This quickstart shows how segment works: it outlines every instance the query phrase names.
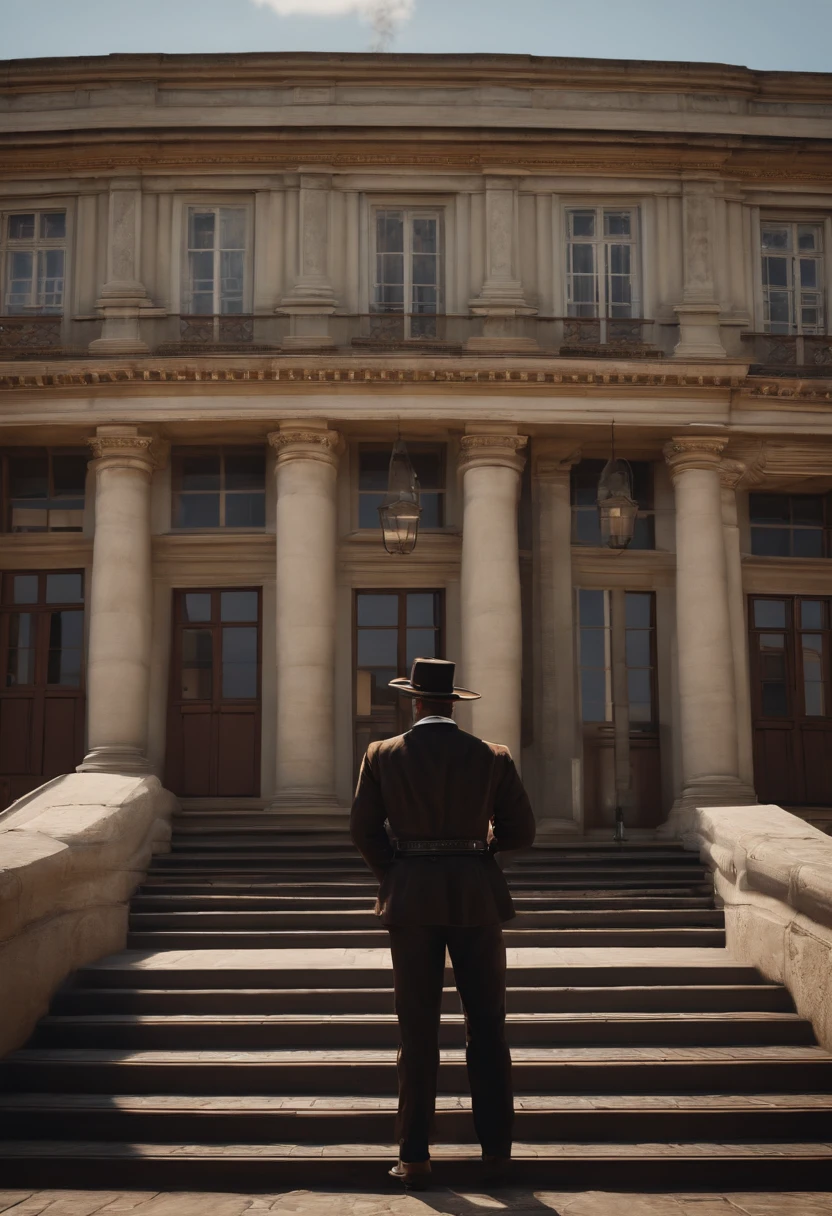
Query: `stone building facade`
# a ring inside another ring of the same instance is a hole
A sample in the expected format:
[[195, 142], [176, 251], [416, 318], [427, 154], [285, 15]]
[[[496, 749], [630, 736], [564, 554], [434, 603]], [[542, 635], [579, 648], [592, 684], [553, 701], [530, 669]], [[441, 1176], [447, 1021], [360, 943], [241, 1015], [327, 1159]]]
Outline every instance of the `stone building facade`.
[[[681, 824], [690, 805], [779, 802], [819, 821], [832, 803], [832, 299], [832, 76], [756, 72], [725, 66], [481, 56], [254, 55], [96, 57], [5, 63], [0, 87], [0, 418], [2, 450], [0, 784], [4, 804], [62, 771], [152, 771], [190, 805], [267, 806], [309, 818], [342, 813], [366, 742], [406, 725], [385, 684], [419, 653], [456, 658], [460, 681], [483, 692], [462, 723], [513, 749], [548, 833], [609, 832], [618, 804], [633, 831]], [[421, 536], [411, 556], [388, 556], [376, 520], [392, 443], [399, 434], [409, 446], [424, 491]], [[640, 510], [634, 541], [625, 553], [601, 546], [594, 501], [614, 422], [617, 454], [630, 460]]]

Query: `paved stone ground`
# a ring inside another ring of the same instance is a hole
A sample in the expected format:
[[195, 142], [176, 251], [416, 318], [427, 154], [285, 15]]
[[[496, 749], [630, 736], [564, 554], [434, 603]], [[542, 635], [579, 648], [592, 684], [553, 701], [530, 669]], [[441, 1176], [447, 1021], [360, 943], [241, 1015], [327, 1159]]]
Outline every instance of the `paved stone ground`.
[[0, 1191], [0, 1213], [4, 1216], [97, 1216], [120, 1213], [141, 1216], [264, 1216], [267, 1212], [288, 1216], [486, 1216], [490, 1213], [518, 1213], [541, 1216], [832, 1216], [832, 1192], [817, 1194], [792, 1193], [772, 1194], [690, 1194], [640, 1195], [605, 1192], [565, 1193], [512, 1189], [488, 1195], [439, 1189], [421, 1195], [350, 1193], [298, 1190], [276, 1195], [236, 1195], [213, 1193], [180, 1193], [80, 1191]]

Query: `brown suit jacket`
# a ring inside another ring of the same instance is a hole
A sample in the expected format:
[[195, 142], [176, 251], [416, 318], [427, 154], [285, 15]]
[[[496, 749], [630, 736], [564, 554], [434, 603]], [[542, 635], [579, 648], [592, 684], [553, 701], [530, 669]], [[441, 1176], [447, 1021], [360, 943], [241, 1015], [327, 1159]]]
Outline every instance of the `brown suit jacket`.
[[[448, 722], [419, 725], [400, 736], [371, 744], [362, 763], [350, 821], [351, 837], [381, 884], [376, 909], [387, 924], [485, 925], [511, 919], [515, 913], [505, 879], [493, 856], [499, 850], [525, 848], [534, 842], [535, 824], [529, 800], [507, 748], [480, 740]], [[384, 822], [388, 821], [395, 840], [452, 839], [456, 838], [488, 840], [490, 826], [492, 834], [488, 855], [396, 859]]]

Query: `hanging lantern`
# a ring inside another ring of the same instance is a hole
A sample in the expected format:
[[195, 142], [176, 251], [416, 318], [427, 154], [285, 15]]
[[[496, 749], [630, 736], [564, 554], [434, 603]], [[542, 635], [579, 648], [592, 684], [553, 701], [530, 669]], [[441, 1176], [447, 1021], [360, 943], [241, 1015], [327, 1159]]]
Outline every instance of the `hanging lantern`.
[[421, 511], [419, 482], [408, 455], [405, 443], [399, 438], [394, 443], [389, 467], [387, 492], [379, 511], [384, 547], [389, 554], [410, 554], [416, 546]]
[[627, 461], [615, 457], [613, 424], [611, 457], [603, 469], [599, 480], [596, 497], [602, 541], [608, 547], [619, 550], [626, 549], [632, 540], [639, 509], [632, 492], [632, 473]]

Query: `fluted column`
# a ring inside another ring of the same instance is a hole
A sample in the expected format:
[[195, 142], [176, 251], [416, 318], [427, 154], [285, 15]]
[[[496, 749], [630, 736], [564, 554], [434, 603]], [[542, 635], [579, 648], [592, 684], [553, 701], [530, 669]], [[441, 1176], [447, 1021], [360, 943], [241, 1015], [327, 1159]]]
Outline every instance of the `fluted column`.
[[153, 440], [129, 426], [100, 426], [90, 443], [96, 458], [95, 530], [91, 589], [87, 681], [88, 752], [78, 771], [136, 773], [148, 773], [147, 739], [151, 649], [152, 588], [150, 524], [150, 485], [154, 462], [150, 451]]
[[737, 487], [746, 472], [745, 463], [734, 459], [723, 459], [720, 466], [723, 531], [726, 556], [726, 568], [734, 668], [738, 746], [738, 772], [741, 780], [753, 788], [753, 739], [747, 626], [742, 576], [741, 549], [737, 509]]
[[676, 497], [676, 594], [678, 673], [683, 789], [673, 808], [668, 827], [678, 834], [685, 831], [690, 811], [697, 806], [746, 804], [754, 801], [753, 791], [739, 777], [736, 685], [720, 477], [721, 456], [726, 442], [723, 437], [680, 437], [665, 446], [665, 456], [671, 471]]
[[464, 504], [461, 584], [462, 616], [462, 660], [463, 682], [482, 694], [482, 699], [472, 704], [473, 732], [490, 741], [507, 745], [518, 764], [520, 756], [522, 635], [517, 510], [526, 439], [507, 428], [495, 430], [484, 427], [462, 437], [460, 462]]
[[277, 678], [276, 807], [307, 809], [335, 805], [335, 731], [334, 708], [336, 603], [336, 479], [342, 439], [321, 420], [285, 422], [268, 439], [277, 451], [276, 564], [276, 638]]

